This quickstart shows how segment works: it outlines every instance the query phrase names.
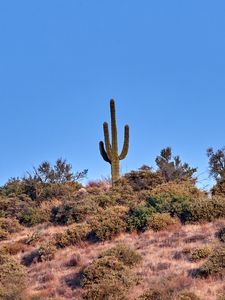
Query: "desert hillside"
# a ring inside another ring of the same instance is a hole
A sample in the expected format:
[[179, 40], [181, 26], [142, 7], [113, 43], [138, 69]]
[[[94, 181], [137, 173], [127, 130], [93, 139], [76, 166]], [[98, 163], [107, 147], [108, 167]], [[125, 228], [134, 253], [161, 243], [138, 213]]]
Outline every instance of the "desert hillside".
[[86, 170], [73, 175], [71, 166], [60, 159], [53, 168], [46, 161], [27, 177], [11, 179], [0, 189], [0, 299], [30, 300], [99, 299], [180, 300], [225, 300], [225, 195], [223, 191], [223, 182], [219, 179], [211, 191], [205, 191], [198, 188], [196, 184], [195, 170], [182, 163], [175, 164], [171, 155], [162, 165], [164, 150], [158, 158], [158, 167], [156, 171], [146, 166], [123, 175], [113, 186], [109, 180], [93, 181], [84, 186], [78, 181], [86, 175]]

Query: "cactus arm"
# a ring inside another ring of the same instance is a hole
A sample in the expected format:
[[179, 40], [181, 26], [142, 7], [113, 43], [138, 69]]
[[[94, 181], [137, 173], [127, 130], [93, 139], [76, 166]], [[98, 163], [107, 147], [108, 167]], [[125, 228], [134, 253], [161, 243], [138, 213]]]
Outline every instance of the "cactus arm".
[[111, 99], [110, 102], [111, 121], [111, 125], [112, 139], [112, 155], [116, 157], [118, 155], [118, 151], [117, 134], [116, 117], [115, 108], [115, 103], [113, 99]]
[[109, 159], [106, 151], [105, 150], [103, 141], [100, 141], [99, 144], [99, 148], [101, 155], [105, 161], [111, 164], [111, 160]]
[[119, 157], [119, 160], [121, 160], [125, 158], [128, 152], [129, 144], [129, 126], [127, 125], [125, 125], [124, 130], [124, 143], [123, 148]]
[[108, 123], [106, 122], [104, 122], [103, 127], [104, 133], [104, 137], [105, 141], [106, 151], [107, 155], [110, 160], [112, 159], [112, 152], [110, 142], [109, 134]]

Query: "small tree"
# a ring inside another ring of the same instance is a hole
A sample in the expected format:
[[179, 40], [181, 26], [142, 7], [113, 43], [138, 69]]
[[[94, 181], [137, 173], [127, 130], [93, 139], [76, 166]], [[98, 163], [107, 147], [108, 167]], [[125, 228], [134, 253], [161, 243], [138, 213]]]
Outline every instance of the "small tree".
[[60, 158], [56, 162], [54, 166], [52, 167], [50, 163], [46, 161], [41, 164], [40, 164], [38, 168], [34, 168], [34, 174], [29, 174], [29, 177], [31, 177], [43, 183], [56, 183], [60, 184], [77, 181], [83, 179], [87, 174], [87, 169], [84, 170], [75, 174], [73, 174], [72, 169], [72, 165], [68, 163], [64, 158], [64, 160]]
[[213, 148], [208, 148], [207, 150], [207, 154], [209, 158], [209, 166], [210, 174], [217, 182], [223, 180], [225, 180], [225, 147], [214, 152]]
[[220, 149], [216, 151], [215, 151], [211, 148], [207, 149], [207, 153], [209, 160], [209, 168], [210, 176], [214, 178], [216, 182], [215, 186], [213, 187], [211, 191], [213, 195], [224, 195], [225, 193], [225, 147], [224, 147]]
[[182, 163], [180, 158], [181, 157], [177, 156], [172, 157], [172, 151], [170, 147], [161, 150], [159, 157], [158, 155], [155, 161], [157, 165], [158, 169], [157, 171], [161, 173], [167, 182], [168, 181], [172, 181], [176, 180], [180, 181], [187, 180], [195, 180], [197, 179], [193, 177], [193, 175], [197, 170], [197, 168], [192, 168], [186, 163]]
[[78, 172], [74, 174], [72, 170], [72, 165], [66, 162], [68, 161], [59, 158], [53, 166], [48, 162], [46, 161], [42, 163], [36, 168], [33, 169], [33, 172], [27, 172], [28, 175], [21, 178], [12, 178], [4, 185], [0, 191], [1, 194], [4, 195], [14, 194], [18, 196], [24, 194], [29, 196], [32, 200], [50, 198], [54, 196], [56, 197], [63, 194], [69, 187], [73, 190], [75, 187], [75, 190], [78, 186], [77, 182], [82, 179], [87, 175], [88, 169]]

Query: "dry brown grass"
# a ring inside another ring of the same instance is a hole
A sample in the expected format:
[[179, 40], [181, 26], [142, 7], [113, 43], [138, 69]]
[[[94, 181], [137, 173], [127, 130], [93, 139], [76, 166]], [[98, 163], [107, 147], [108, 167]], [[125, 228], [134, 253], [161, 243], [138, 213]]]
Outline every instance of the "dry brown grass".
[[[165, 285], [169, 286], [178, 292], [183, 290], [193, 292], [203, 300], [215, 300], [219, 294], [225, 287], [225, 283], [219, 279], [207, 279], [193, 278], [190, 274], [191, 270], [198, 268], [202, 263], [202, 261], [194, 262], [190, 259], [190, 254], [194, 249], [206, 246], [213, 248], [217, 247], [220, 243], [215, 234], [220, 227], [225, 226], [225, 220], [220, 220], [215, 222], [199, 225], [182, 225], [178, 223], [173, 225], [168, 229], [157, 232], [149, 231], [139, 234], [135, 233], [127, 234], [121, 234], [113, 240], [102, 243], [85, 243], [80, 246], [71, 246], [57, 251], [55, 257], [52, 261], [34, 263], [27, 267], [29, 279], [29, 288], [27, 289], [28, 299], [33, 295], [39, 295], [41, 299], [81, 299], [82, 289], [79, 284], [80, 271], [97, 257], [101, 252], [114, 245], [120, 242], [124, 242], [134, 248], [141, 254], [143, 258], [142, 262], [135, 270], [139, 277], [139, 284], [131, 289], [128, 298], [132, 300], [137, 299], [147, 288]], [[12, 234], [10, 239], [6, 243], [12, 243], [24, 240], [34, 232], [39, 230], [41, 233], [41, 241], [50, 241], [55, 233], [64, 231], [67, 227], [63, 226], [52, 226], [43, 224], [32, 228], [26, 229], [18, 234]], [[21, 252], [15, 254], [14, 257], [20, 262], [22, 257], [37, 248], [39, 241], [37, 244], [29, 245]], [[5, 243], [1, 241], [1, 245]]]

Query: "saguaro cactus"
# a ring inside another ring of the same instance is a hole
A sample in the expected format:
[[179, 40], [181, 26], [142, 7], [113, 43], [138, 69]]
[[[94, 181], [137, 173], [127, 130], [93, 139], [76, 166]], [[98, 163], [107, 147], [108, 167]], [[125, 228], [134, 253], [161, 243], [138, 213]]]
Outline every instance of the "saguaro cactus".
[[112, 184], [114, 185], [117, 180], [118, 180], [120, 176], [120, 172], [119, 161], [125, 158], [128, 152], [129, 144], [129, 126], [125, 124], [124, 131], [124, 143], [122, 151], [120, 155], [118, 154], [118, 150], [117, 129], [116, 122], [115, 103], [113, 99], [110, 100], [111, 123], [111, 125], [112, 141], [110, 145], [110, 141], [108, 123], [104, 121], [103, 128], [104, 132], [105, 148], [104, 146], [104, 142], [100, 140], [99, 146], [101, 155], [105, 161], [111, 164], [111, 168]]

